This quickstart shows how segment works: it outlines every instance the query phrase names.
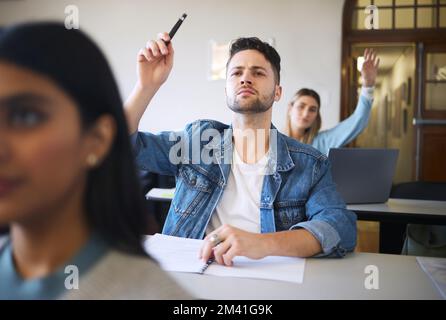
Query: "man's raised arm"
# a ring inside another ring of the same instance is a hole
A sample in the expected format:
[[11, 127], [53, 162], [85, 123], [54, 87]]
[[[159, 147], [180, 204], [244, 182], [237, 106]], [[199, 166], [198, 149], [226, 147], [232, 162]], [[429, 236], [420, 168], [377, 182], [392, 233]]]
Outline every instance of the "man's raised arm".
[[162, 85], [167, 80], [173, 65], [174, 50], [170, 41], [166, 47], [165, 41], [171, 40], [167, 32], [158, 34], [157, 40], [150, 40], [146, 45], [146, 47], [140, 50], [137, 57], [137, 70], [138, 80], [131, 94], [125, 103], [125, 111], [130, 133], [131, 135], [138, 130], [139, 122], [151, 100]]

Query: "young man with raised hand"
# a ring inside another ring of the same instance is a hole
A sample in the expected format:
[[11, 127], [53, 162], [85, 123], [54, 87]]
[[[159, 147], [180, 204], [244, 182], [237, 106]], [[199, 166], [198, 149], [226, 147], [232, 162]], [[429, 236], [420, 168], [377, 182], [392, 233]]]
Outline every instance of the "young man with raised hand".
[[354, 249], [356, 242], [356, 216], [346, 208], [332, 181], [329, 162], [326, 156], [310, 146], [301, 143], [278, 132], [271, 122], [273, 104], [281, 98], [282, 90], [280, 83], [280, 56], [274, 48], [257, 38], [239, 38], [231, 43], [225, 88], [227, 104], [232, 114], [232, 124], [228, 125], [212, 120], [199, 120], [186, 126], [183, 132], [162, 132], [158, 134], [138, 132], [139, 121], [156, 92], [167, 79], [173, 65], [174, 51], [167, 33], [158, 34], [158, 39], [150, 41], [138, 54], [138, 81], [125, 107], [138, 166], [142, 169], [161, 174], [176, 176], [176, 191], [163, 230], [164, 234], [205, 240], [199, 256], [205, 261], [213, 257], [219, 264], [232, 265], [234, 257], [241, 256], [257, 259], [272, 255], [304, 257], [319, 256], [344, 256], [346, 252]]

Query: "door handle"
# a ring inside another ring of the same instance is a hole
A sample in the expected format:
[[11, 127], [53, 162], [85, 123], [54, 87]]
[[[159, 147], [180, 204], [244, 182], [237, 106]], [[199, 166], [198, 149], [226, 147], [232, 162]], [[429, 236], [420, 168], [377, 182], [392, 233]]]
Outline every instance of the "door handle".
[[413, 118], [413, 125], [446, 125], [446, 120], [442, 119], [425, 119]]

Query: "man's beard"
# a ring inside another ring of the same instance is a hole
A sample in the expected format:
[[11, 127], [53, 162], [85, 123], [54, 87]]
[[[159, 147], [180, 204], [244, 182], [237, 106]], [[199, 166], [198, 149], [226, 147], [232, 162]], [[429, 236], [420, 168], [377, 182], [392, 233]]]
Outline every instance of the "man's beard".
[[227, 104], [230, 109], [234, 112], [241, 114], [255, 114], [262, 113], [268, 111], [272, 107], [274, 100], [274, 92], [270, 95], [266, 96], [262, 96], [262, 100], [258, 97], [254, 100], [248, 104], [241, 106], [237, 100], [237, 94], [233, 98], [227, 97]]

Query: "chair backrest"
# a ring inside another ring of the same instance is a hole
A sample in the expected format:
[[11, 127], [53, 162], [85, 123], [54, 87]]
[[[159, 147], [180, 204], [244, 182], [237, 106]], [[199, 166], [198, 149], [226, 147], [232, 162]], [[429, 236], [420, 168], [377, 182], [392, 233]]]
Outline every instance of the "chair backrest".
[[446, 201], [446, 182], [433, 182], [418, 181], [414, 182], [401, 183], [396, 185], [392, 187], [390, 198], [414, 199], [425, 200], [442, 201]]

